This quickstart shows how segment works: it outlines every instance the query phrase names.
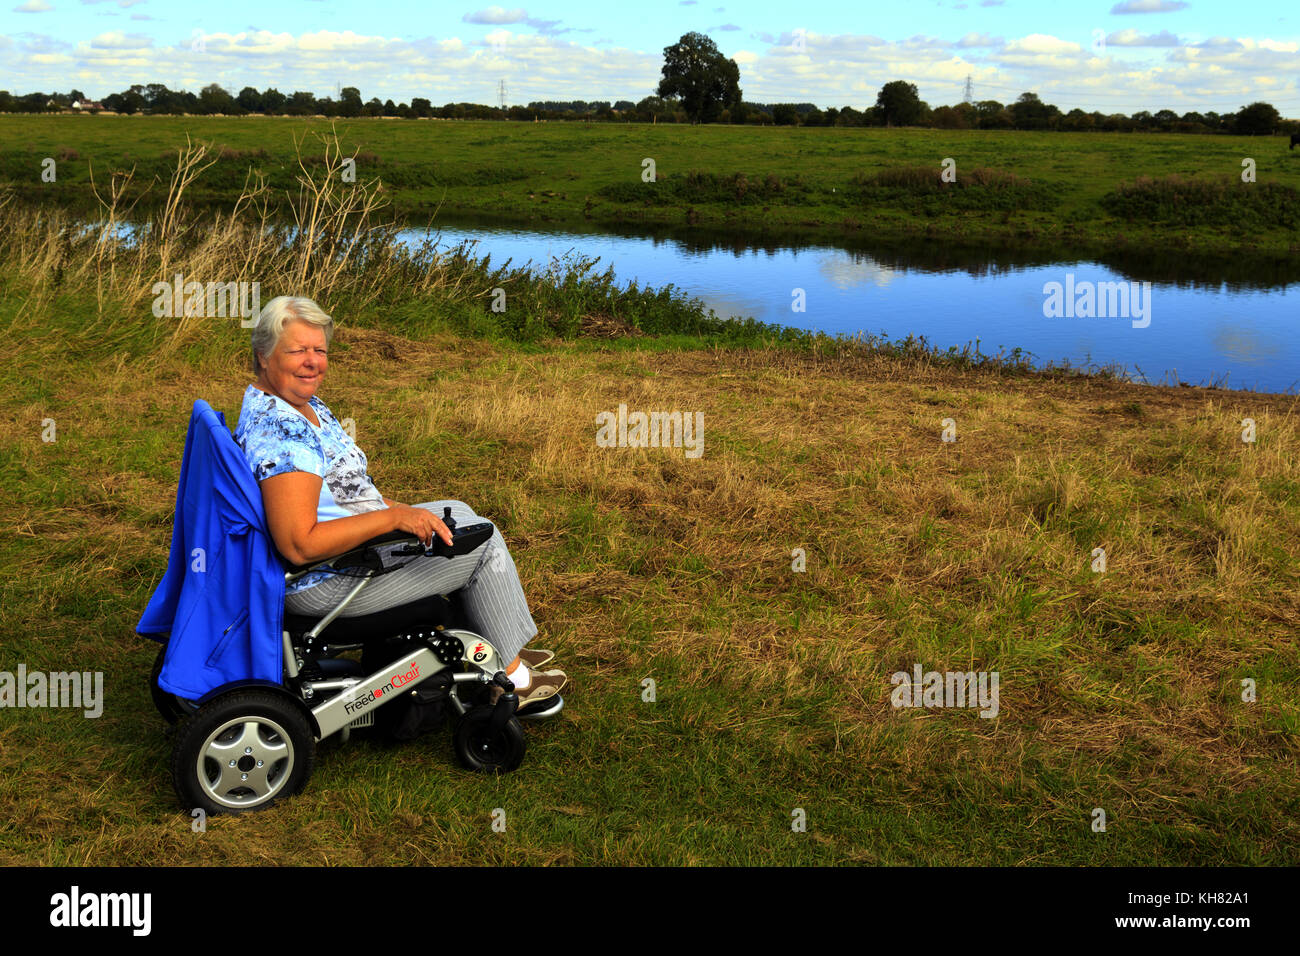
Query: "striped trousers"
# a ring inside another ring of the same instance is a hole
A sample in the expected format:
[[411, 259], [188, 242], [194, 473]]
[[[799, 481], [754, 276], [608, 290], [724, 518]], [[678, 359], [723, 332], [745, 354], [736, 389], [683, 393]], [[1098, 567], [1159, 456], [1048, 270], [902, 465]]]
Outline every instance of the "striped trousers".
[[[444, 506], [449, 506], [458, 528], [478, 523], [493, 523], [494, 529], [491, 539], [473, 552], [448, 559], [441, 556], [392, 557], [390, 553], [394, 546], [377, 548], [385, 567], [408, 562], [401, 568], [371, 580], [344, 611], [342, 617], [362, 616], [430, 596], [460, 592], [471, 627], [490, 641], [508, 664], [538, 631], [528, 607], [513, 559], [494, 523], [476, 514], [470, 506], [455, 499], [417, 504], [442, 518]], [[296, 614], [322, 615], [333, 609], [357, 583], [355, 577], [335, 576], [286, 596], [286, 610]]]

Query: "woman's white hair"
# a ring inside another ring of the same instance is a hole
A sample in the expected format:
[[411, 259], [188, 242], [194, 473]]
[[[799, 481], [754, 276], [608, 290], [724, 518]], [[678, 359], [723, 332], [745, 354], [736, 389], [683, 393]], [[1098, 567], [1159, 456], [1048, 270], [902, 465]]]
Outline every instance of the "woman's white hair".
[[252, 366], [254, 374], [260, 374], [262, 368], [260, 355], [269, 355], [278, 343], [287, 324], [292, 321], [302, 321], [323, 329], [328, 347], [332, 337], [334, 326], [333, 319], [327, 314], [311, 299], [306, 297], [278, 296], [269, 301], [260, 312], [251, 332], [252, 356]]

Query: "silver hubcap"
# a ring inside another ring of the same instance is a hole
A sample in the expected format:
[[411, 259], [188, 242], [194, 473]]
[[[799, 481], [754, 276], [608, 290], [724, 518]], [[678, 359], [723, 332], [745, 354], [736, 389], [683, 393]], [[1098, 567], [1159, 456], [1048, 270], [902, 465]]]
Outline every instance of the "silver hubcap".
[[200, 750], [196, 767], [199, 782], [205, 792], [215, 803], [232, 808], [242, 808], [261, 804], [273, 798], [288, 782], [294, 765], [294, 757], [287, 733], [277, 722], [265, 717], [242, 717], [228, 721], [210, 735]]

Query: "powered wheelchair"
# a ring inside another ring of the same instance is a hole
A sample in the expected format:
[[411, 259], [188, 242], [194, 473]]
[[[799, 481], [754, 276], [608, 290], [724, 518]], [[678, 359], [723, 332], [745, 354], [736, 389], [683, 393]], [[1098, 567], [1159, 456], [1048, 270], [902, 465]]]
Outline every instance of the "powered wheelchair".
[[337, 735], [344, 743], [354, 729], [369, 728], [392, 740], [408, 740], [451, 719], [458, 761], [473, 772], [508, 772], [520, 767], [526, 748], [521, 722], [558, 716], [565, 703], [559, 695], [520, 708], [503, 659], [491, 641], [470, 629], [458, 594], [436, 595], [363, 616], [342, 617], [347, 607], [373, 579], [387, 572], [376, 548], [393, 544], [392, 556], [442, 555], [448, 559], [481, 548], [493, 535], [489, 522], [459, 527], [446, 507], [443, 520], [454, 537], [450, 546], [435, 536], [428, 549], [409, 533], [395, 532], [372, 539], [342, 555], [309, 565], [292, 566], [281, 557], [286, 585], [314, 572], [325, 571], [356, 578], [356, 583], [335, 607], [321, 617], [283, 613], [283, 672], [281, 684], [245, 679], [214, 688], [195, 701], [165, 691], [159, 683], [170, 645], [162, 644], [148, 682], [154, 705], [175, 730], [170, 765], [175, 791], [183, 806], [212, 814], [254, 811], [303, 790], [313, 767], [317, 743]]

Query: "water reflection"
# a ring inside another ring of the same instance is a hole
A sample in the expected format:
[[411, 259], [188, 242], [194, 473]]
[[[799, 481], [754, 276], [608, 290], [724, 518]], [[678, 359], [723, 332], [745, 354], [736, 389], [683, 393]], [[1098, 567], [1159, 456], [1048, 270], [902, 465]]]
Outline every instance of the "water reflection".
[[[569, 252], [600, 259], [600, 270], [612, 266], [618, 283], [657, 287], [671, 284], [696, 297], [720, 316], [752, 317], [762, 322], [843, 335], [923, 336], [941, 349], [977, 344], [985, 354], [1022, 349], [1038, 364], [1120, 368], [1137, 381], [1215, 385], [1294, 393], [1300, 385], [1300, 351], [1293, 330], [1295, 308], [1287, 290], [1295, 278], [1284, 269], [1261, 268], [1252, 273], [1240, 263], [1220, 262], [1217, 274], [1190, 274], [1188, 257], [1112, 254], [1085, 262], [1029, 250], [971, 249], [936, 241], [874, 249], [765, 244], [712, 234], [621, 236], [602, 231], [560, 233], [443, 225], [437, 236], [444, 247], [472, 240], [478, 254], [541, 266]], [[1134, 328], [1138, 316], [1048, 318], [1044, 310], [1047, 283], [1064, 283], [1070, 273], [1078, 283], [1150, 282], [1150, 325]], [[412, 243], [426, 237], [422, 230], [402, 233]]]

